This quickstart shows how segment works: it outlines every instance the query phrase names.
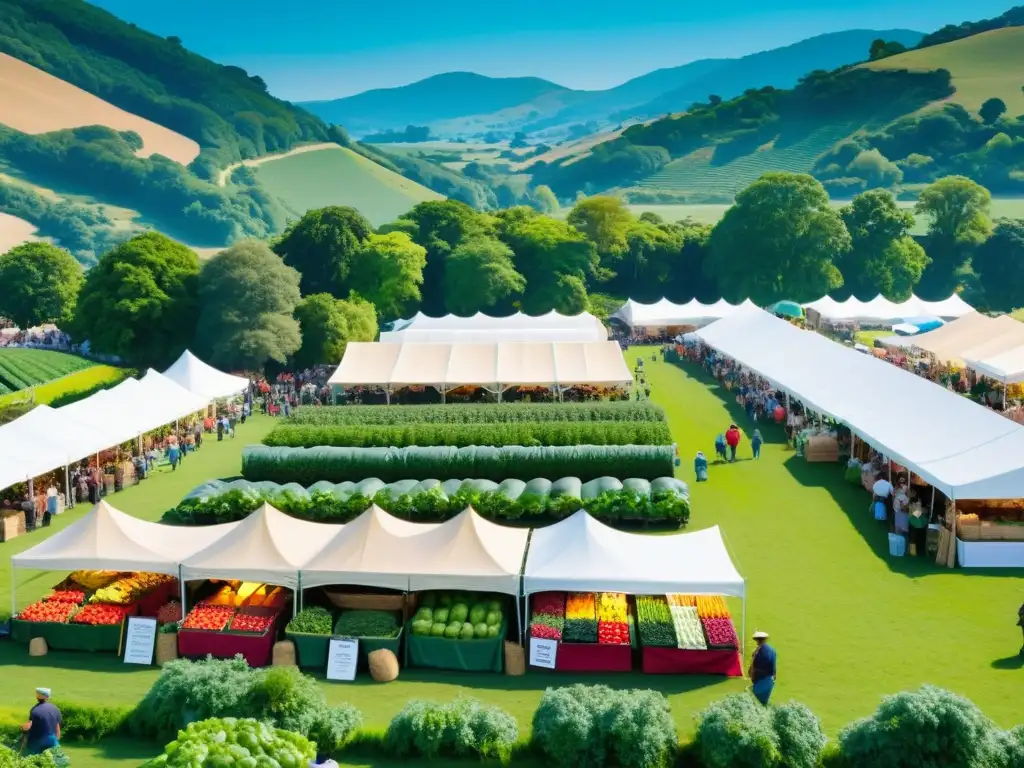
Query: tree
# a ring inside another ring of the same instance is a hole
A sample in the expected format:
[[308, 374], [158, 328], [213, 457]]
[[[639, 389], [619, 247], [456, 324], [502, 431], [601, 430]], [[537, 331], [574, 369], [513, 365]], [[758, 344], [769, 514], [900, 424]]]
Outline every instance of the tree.
[[622, 294], [641, 301], [654, 301], [664, 297], [664, 284], [670, 279], [675, 263], [679, 260], [683, 244], [682, 230], [668, 224], [640, 220], [632, 223], [626, 233], [628, 250], [622, 260], [616, 284]]
[[593, 196], [578, 201], [567, 217], [567, 222], [593, 242], [603, 263], [613, 263], [621, 258], [628, 250], [626, 234], [634, 219], [620, 198], [609, 196]]
[[922, 278], [922, 290], [928, 296], [934, 298], [946, 298], [957, 288], [958, 273], [966, 264], [975, 248], [987, 238], [991, 230], [991, 222], [987, 214], [991, 203], [991, 196], [988, 190], [964, 176], [949, 176], [935, 182], [924, 189], [919, 196], [915, 212], [928, 218], [930, 222], [925, 247], [931, 261]]
[[710, 257], [706, 264], [708, 275], [717, 281], [725, 297], [735, 301], [750, 298], [757, 303], [766, 304], [782, 299], [806, 301], [819, 297], [842, 284], [842, 277], [834, 262], [850, 245], [850, 236], [837, 212], [830, 207], [828, 196], [821, 184], [809, 175], [774, 172], [765, 174], [738, 195], [734, 205], [713, 230], [710, 240]]
[[558, 200], [549, 186], [545, 185], [540, 185], [533, 190], [532, 196], [534, 207], [541, 213], [549, 214], [557, 212], [560, 207]]
[[299, 325], [292, 315], [300, 300], [300, 276], [264, 243], [256, 240], [246, 240], [235, 244], [213, 257], [201, 270], [199, 283], [200, 311], [195, 344], [213, 365], [231, 369], [259, 370], [270, 359], [282, 364], [300, 345]]
[[875, 61], [880, 60], [906, 51], [908, 49], [903, 44], [897, 41], [886, 41], [882, 39], [877, 39], [872, 42], [869, 53], [869, 61]]
[[985, 124], [990, 125], [996, 122], [1007, 111], [1007, 107], [1004, 101], [999, 98], [994, 97], [985, 101], [979, 109], [979, 114]]
[[80, 340], [89, 340], [94, 351], [116, 356], [137, 368], [160, 367], [173, 362], [193, 339], [197, 316], [199, 263], [197, 255], [191, 249], [156, 232], [149, 232], [129, 239], [106, 253], [87, 274], [79, 295], [72, 326], [73, 333]]
[[972, 258], [972, 267], [978, 275], [985, 292], [985, 298], [988, 308], [997, 310], [1010, 311], [1024, 306], [1024, 219], [999, 219], [991, 236], [979, 247]]
[[856, 177], [865, 179], [870, 187], [888, 187], [901, 183], [903, 176], [903, 172], [898, 166], [890, 161], [876, 149], [861, 151], [846, 167], [849, 174]]
[[426, 249], [413, 242], [409, 235], [401, 232], [391, 232], [387, 234], [371, 234], [354, 257], [348, 282], [349, 288], [375, 305], [378, 315], [383, 318], [394, 319], [405, 315], [420, 302], [426, 258]]
[[297, 222], [288, 227], [274, 247], [274, 251], [283, 259], [286, 265], [297, 270], [301, 276], [301, 289], [304, 294], [327, 292], [337, 296], [343, 295], [343, 285], [348, 276], [352, 261], [372, 231], [370, 223], [353, 207], [331, 206], [309, 211]]
[[326, 363], [336, 363], [343, 358], [348, 341], [372, 341], [376, 338], [378, 327], [374, 306], [356, 296], [346, 300], [338, 300], [329, 294], [324, 293], [306, 297], [296, 308], [294, 314], [301, 328], [301, 346], [294, 356], [294, 363], [301, 368]]
[[851, 248], [840, 256], [836, 263], [843, 277], [843, 298], [852, 295], [868, 301], [879, 293], [894, 301], [903, 301], [909, 298], [920, 279], [928, 260], [923, 248], [909, 235], [915, 223], [912, 213], [899, 208], [891, 193], [883, 190], [872, 190], [856, 196], [851, 204], [842, 208], [840, 214], [851, 238]]
[[444, 289], [445, 305], [449, 312], [464, 316], [468, 316], [503, 305], [513, 296], [523, 293], [527, 282], [515, 269], [513, 252], [503, 243], [491, 237], [479, 237], [459, 245], [447, 259], [444, 277]]
[[83, 278], [82, 268], [69, 252], [46, 242], [28, 242], [17, 246], [0, 256], [0, 316], [5, 317], [24, 329], [45, 323], [53, 323], [64, 327], [71, 320]]

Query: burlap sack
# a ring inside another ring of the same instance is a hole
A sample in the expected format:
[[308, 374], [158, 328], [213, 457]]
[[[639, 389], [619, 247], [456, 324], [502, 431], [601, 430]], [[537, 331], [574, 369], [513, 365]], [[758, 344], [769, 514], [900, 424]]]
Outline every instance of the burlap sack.
[[29, 648], [29, 655], [35, 657], [45, 656], [48, 652], [48, 646], [47, 642], [44, 638], [38, 637], [30, 639]]
[[393, 652], [387, 649], [381, 649], [371, 652], [368, 656], [368, 664], [371, 676], [376, 682], [390, 682], [398, 678], [399, 674], [399, 663]]
[[161, 666], [166, 663], [178, 659], [178, 648], [177, 643], [178, 637], [176, 633], [159, 633], [157, 636], [154, 659], [156, 665]]
[[297, 666], [297, 659], [294, 642], [290, 640], [278, 641], [273, 647], [272, 665], [276, 667], [287, 666]]
[[524, 649], [521, 645], [509, 642], [505, 642], [504, 646], [505, 660], [505, 674], [509, 676], [520, 676], [525, 675], [526, 669], [526, 662]]

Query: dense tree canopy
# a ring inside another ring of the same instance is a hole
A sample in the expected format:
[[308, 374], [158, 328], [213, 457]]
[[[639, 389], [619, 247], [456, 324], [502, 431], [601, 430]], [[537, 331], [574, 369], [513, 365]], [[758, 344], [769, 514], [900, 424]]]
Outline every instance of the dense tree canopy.
[[515, 269], [513, 252], [502, 242], [493, 238], [481, 236], [467, 241], [458, 246], [447, 259], [444, 276], [444, 297], [447, 311], [464, 316], [469, 316], [480, 311], [508, 311], [511, 307], [511, 298], [525, 291], [526, 281]]
[[620, 198], [609, 196], [595, 196], [582, 199], [576, 203], [567, 218], [567, 222], [588, 238], [595, 246], [604, 266], [614, 270], [616, 262], [628, 251], [627, 232], [634, 219]]
[[767, 304], [780, 299], [811, 301], [842, 285], [842, 276], [834, 262], [850, 247], [850, 236], [837, 212], [830, 207], [828, 196], [820, 183], [807, 174], [768, 173], [741, 192], [711, 235], [709, 260], [706, 265], [710, 276], [716, 279], [725, 297], [734, 302], [750, 297], [756, 303]]
[[986, 305], [991, 309], [1009, 311], [1024, 306], [1024, 219], [1000, 219], [996, 223], [992, 236], [976, 250], [972, 260], [973, 269], [977, 273], [984, 291]]
[[203, 266], [199, 282], [200, 311], [194, 347], [213, 365], [228, 369], [258, 370], [269, 360], [282, 363], [300, 347], [299, 325], [292, 315], [300, 300], [298, 272], [287, 266], [264, 242], [250, 240], [239, 242], [218, 254]]
[[988, 216], [991, 200], [989, 191], [969, 178], [951, 175], [930, 185], [921, 192], [915, 210], [929, 219], [929, 226], [925, 249], [931, 261], [922, 278], [922, 290], [928, 298], [945, 298], [956, 288], [959, 271], [966, 265], [974, 249], [987, 238], [991, 230], [991, 222]]
[[337, 296], [344, 296], [344, 283], [348, 278], [352, 262], [372, 231], [370, 223], [353, 207], [331, 206], [309, 211], [297, 222], [288, 228], [274, 247], [275, 252], [291, 267], [300, 272], [302, 293], [307, 295], [324, 292]]
[[197, 315], [199, 263], [197, 255], [191, 249], [158, 233], [150, 232], [130, 239], [104, 254], [87, 274], [78, 298], [72, 328], [78, 340], [89, 340], [94, 351], [117, 356], [135, 367], [162, 367], [172, 362], [193, 339]]
[[8, 318], [23, 329], [46, 323], [55, 323], [60, 327], [66, 326], [71, 319], [83, 280], [82, 268], [70, 253], [47, 242], [29, 242], [15, 247], [0, 257], [0, 316]]
[[985, 124], [991, 124], [997, 121], [1007, 110], [1007, 106], [1003, 100], [995, 97], [987, 100], [983, 103], [979, 110], [979, 114]]
[[301, 327], [301, 346], [293, 357], [297, 367], [308, 367], [319, 364], [333, 364], [342, 360], [348, 341], [373, 341], [378, 331], [376, 314], [373, 305], [356, 297], [345, 300], [336, 299], [328, 293], [307, 296], [295, 309], [294, 315]]
[[426, 249], [413, 242], [409, 235], [398, 231], [385, 234], [371, 234], [354, 257], [348, 281], [349, 288], [374, 305], [380, 318], [393, 320], [406, 315], [419, 305], [426, 263]]

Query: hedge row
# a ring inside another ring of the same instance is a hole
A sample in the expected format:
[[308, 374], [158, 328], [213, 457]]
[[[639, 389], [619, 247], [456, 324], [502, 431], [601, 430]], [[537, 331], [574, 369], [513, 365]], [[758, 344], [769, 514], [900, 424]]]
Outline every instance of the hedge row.
[[690, 512], [687, 485], [676, 478], [666, 477], [654, 480], [601, 478], [585, 483], [573, 477], [553, 481], [541, 477], [530, 481], [506, 480], [500, 484], [487, 480], [405, 480], [387, 485], [376, 478], [334, 485], [323, 481], [306, 489], [295, 484], [253, 483], [244, 480], [228, 482], [214, 481], [201, 486], [174, 508], [165, 513], [163, 522], [180, 525], [207, 525], [242, 520], [265, 502], [290, 515], [314, 522], [347, 523], [374, 504], [401, 518], [414, 521], [433, 522], [450, 519], [471, 505], [482, 516], [493, 521], [562, 519], [581, 509], [606, 522], [633, 521], [687, 524]]
[[320, 481], [339, 482], [378, 478], [384, 482], [408, 480], [475, 478], [499, 482], [509, 479], [529, 480], [538, 477], [577, 477], [584, 482], [603, 477], [631, 477], [651, 480], [674, 475], [674, 450], [668, 445], [653, 446], [635, 445], [607, 446], [578, 445], [537, 447], [511, 446], [498, 447], [472, 446], [459, 448], [443, 446], [392, 448], [288, 448], [247, 445], [242, 454], [242, 474], [247, 480], [310, 485]]
[[278, 425], [264, 438], [263, 443], [269, 446], [299, 447], [334, 446], [345, 447], [480, 446], [668, 445], [673, 441], [666, 422], [516, 422], [495, 424], [451, 424], [343, 425], [324, 426], [285, 424]]
[[285, 422], [295, 424], [324, 425], [390, 425], [414, 423], [465, 424], [528, 422], [665, 421], [665, 413], [660, 407], [650, 403], [614, 402], [592, 403], [533, 403], [465, 404], [392, 406], [384, 405], [337, 406], [299, 409]]

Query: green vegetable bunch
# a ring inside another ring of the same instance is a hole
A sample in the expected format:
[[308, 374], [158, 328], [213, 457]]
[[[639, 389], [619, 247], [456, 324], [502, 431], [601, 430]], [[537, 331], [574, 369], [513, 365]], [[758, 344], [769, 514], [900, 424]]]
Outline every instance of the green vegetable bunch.
[[487, 424], [529, 422], [599, 422], [603, 421], [664, 422], [666, 418], [664, 411], [658, 406], [645, 402], [603, 402], [599, 403], [519, 403], [447, 405], [419, 405], [413, 408], [398, 408], [391, 406], [344, 406], [300, 409], [283, 424], [340, 425], [449, 424]]
[[650, 646], [677, 647], [677, 640], [670, 608], [664, 597], [658, 596], [638, 596], [636, 600], [639, 628], [642, 644]]
[[351, 610], [345, 612], [340, 616], [334, 629], [334, 634], [349, 637], [382, 638], [393, 638], [398, 636], [400, 628], [396, 614], [391, 612], [372, 610]]
[[331, 635], [333, 626], [333, 617], [329, 611], [321, 607], [310, 607], [302, 610], [289, 622], [285, 632], [321, 635]]
[[283, 768], [305, 768], [316, 756], [316, 746], [306, 738], [296, 733], [271, 727], [254, 719], [229, 718], [208, 719], [191, 724], [166, 746], [164, 754], [146, 763], [143, 768], [248, 768], [269, 768], [274, 765]]

